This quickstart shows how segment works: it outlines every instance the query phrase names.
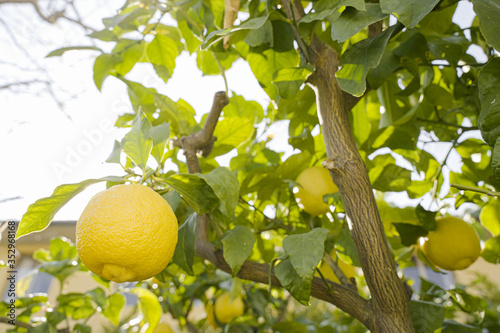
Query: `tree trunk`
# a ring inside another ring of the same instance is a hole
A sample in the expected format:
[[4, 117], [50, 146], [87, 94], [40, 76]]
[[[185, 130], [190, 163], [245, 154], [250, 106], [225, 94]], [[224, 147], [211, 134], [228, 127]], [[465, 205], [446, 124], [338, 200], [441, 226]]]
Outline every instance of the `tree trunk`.
[[356, 147], [349, 121], [348, 113], [355, 99], [341, 90], [335, 77], [338, 66], [338, 56], [336, 52], [315, 37], [310, 47], [311, 60], [315, 66], [315, 71], [310, 80], [310, 84], [316, 92], [318, 114], [325, 141], [326, 149], [329, 160], [324, 164], [330, 171], [333, 179], [341, 193], [352, 235], [358, 251], [364, 275], [371, 293], [371, 304], [374, 317], [373, 326], [368, 328], [374, 332], [414, 332], [410, 317], [409, 304], [409, 297], [402, 282], [399, 278], [387, 242], [369, 178], [367, 169]]

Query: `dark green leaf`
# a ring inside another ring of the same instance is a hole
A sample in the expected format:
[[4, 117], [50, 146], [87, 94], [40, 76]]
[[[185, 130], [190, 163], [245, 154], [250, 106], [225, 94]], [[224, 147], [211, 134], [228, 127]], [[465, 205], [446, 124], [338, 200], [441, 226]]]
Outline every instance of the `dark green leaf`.
[[356, 96], [361, 96], [366, 89], [366, 76], [370, 68], [374, 68], [378, 65], [382, 57], [386, 45], [396, 26], [392, 26], [376, 37], [363, 40], [351, 46], [342, 56], [340, 63], [341, 68], [336, 74], [340, 87], [345, 91]]
[[218, 206], [220, 202], [213, 190], [206, 182], [205, 180], [194, 174], [175, 174], [163, 180], [178, 192], [179, 192], [189, 205], [199, 214], [204, 214], [210, 211], [214, 208]]
[[247, 226], [238, 225], [225, 233], [222, 238], [223, 247], [224, 253], [223, 251], [224, 258], [231, 268], [233, 276], [236, 276], [245, 260], [252, 254], [253, 247], [255, 243], [255, 237], [252, 231]]
[[445, 309], [443, 305], [422, 301], [416, 301], [412, 300], [410, 303], [410, 312], [413, 325], [417, 333], [433, 333], [437, 329], [441, 327], [444, 321]]
[[102, 51], [101, 49], [95, 46], [72, 46], [70, 47], [66, 47], [60, 48], [49, 53], [46, 57], [46, 58], [50, 57], [59, 56], [63, 55], [65, 52], [75, 50], [89, 50]]
[[356, 246], [348, 228], [343, 228], [339, 235], [335, 239], [335, 243], [338, 256], [345, 262], [354, 266], [360, 267], [360, 262], [359, 257]]
[[187, 219], [180, 227], [178, 233], [178, 242], [177, 242], [173, 258], [173, 262], [183, 269], [187, 274], [193, 275], [194, 273], [192, 267], [194, 262], [196, 241], [196, 232], [197, 214], [191, 214]]
[[309, 301], [311, 288], [312, 279], [302, 279], [297, 273], [293, 267], [289, 259], [285, 259], [278, 264], [274, 269], [274, 272], [282, 285], [284, 287], [289, 291], [291, 295], [301, 303], [305, 305], [309, 305]]
[[428, 231], [432, 231], [436, 230], [436, 218], [437, 212], [428, 211], [426, 210], [419, 204], [415, 209], [417, 218], [419, 219], [420, 223], [424, 229]]
[[474, 6], [474, 10], [479, 20], [479, 26], [481, 31], [489, 45], [493, 47], [498, 51], [500, 51], [500, 40], [499, 36], [500, 26], [500, 21], [496, 18], [500, 17], [500, 3], [496, 0], [471, 0]]
[[280, 164], [276, 170], [276, 172], [282, 179], [295, 180], [300, 173], [305, 169], [311, 165], [312, 156], [309, 152], [305, 151], [297, 154], [291, 155], [284, 163]]
[[73, 331], [75, 333], [91, 333], [92, 329], [91, 327], [85, 324], [79, 323], [74, 326]]
[[381, 0], [380, 3], [383, 12], [388, 14], [392, 14], [397, 17], [399, 21], [403, 23], [407, 28], [413, 28], [435, 7], [439, 0], [409, 0], [405, 1], [393, 0]]
[[234, 210], [238, 204], [240, 186], [237, 177], [227, 168], [223, 167], [219, 167], [206, 174], [200, 174], [199, 176], [205, 180], [209, 186], [211, 186], [214, 192], [221, 202], [220, 207], [222, 212], [230, 217], [234, 212]]
[[294, 67], [292, 68], [285, 68], [281, 69], [274, 73], [273, 78], [273, 82], [278, 88], [280, 96], [284, 98], [291, 98], [295, 96], [299, 92], [300, 88], [308, 77], [312, 72], [313, 68], [309, 67]]
[[358, 10], [353, 7], [347, 7], [342, 13], [340, 17], [331, 24], [331, 35], [332, 39], [341, 42], [345, 41], [372, 23], [379, 21], [386, 17], [388, 14], [382, 12], [378, 3], [366, 3], [366, 10]]
[[272, 326], [273, 330], [273, 332], [282, 333], [308, 333], [307, 327], [304, 325], [298, 322], [294, 321], [288, 321], [286, 322], [280, 322]]
[[482, 332], [481, 328], [463, 324], [449, 319], [446, 319], [443, 324], [441, 333], [480, 333]]
[[481, 103], [481, 107], [480, 116], [478, 120], [478, 124], [481, 131], [482, 136], [486, 143], [493, 147], [497, 139], [500, 135], [500, 58], [495, 58], [488, 63], [480, 72], [478, 78], [479, 96]]
[[400, 236], [402, 245], [409, 247], [416, 244], [419, 238], [427, 235], [428, 231], [420, 226], [415, 225], [406, 223], [393, 223]]
[[123, 178], [110, 176], [97, 179], [90, 179], [74, 184], [66, 184], [58, 186], [50, 197], [43, 198], [38, 200], [29, 206], [27, 211], [23, 216], [20, 222], [16, 235], [16, 239], [28, 234], [45, 229], [50, 223], [57, 212], [69, 201], [75, 196], [89, 186], [103, 181], [124, 182]]
[[314, 274], [316, 267], [323, 257], [324, 249], [324, 244], [329, 232], [327, 229], [320, 228], [316, 228], [307, 233], [291, 235], [288, 236], [283, 239], [283, 246], [289, 257], [290, 262], [299, 276], [304, 280], [311, 280]]

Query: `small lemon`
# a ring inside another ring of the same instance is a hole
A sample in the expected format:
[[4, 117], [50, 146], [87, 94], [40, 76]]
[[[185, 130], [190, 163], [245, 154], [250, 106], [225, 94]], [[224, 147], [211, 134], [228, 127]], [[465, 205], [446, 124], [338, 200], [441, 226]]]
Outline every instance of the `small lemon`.
[[439, 267], [446, 270], [461, 270], [468, 267], [477, 260], [481, 253], [480, 241], [473, 227], [464, 221], [458, 218], [447, 216], [436, 220], [437, 226], [436, 231], [430, 231], [422, 247], [422, 250], [430, 262]]
[[300, 173], [296, 180], [301, 186], [296, 188], [295, 197], [299, 205], [307, 212], [313, 215], [319, 215], [327, 213], [329, 210], [329, 206], [323, 200], [323, 195], [337, 192], [339, 190], [332, 180], [329, 171], [321, 167], [315, 166], [306, 169]]
[[138, 281], [147, 279], [161, 272], [171, 260], [176, 246], [178, 234], [178, 225], [176, 217], [166, 200], [150, 188], [142, 185], [117, 185], [99, 193], [92, 197], [77, 223], [76, 230], [76, 247], [82, 261], [88, 269], [98, 275], [115, 282]]
[[[337, 264], [344, 274], [348, 279], [355, 277], [356, 273], [354, 267], [339, 258], [337, 258], [335, 250], [330, 253], [330, 255], [335, 261], [336, 259]], [[324, 260], [320, 265], [319, 269], [325, 278], [333, 282], [340, 283], [339, 279], [334, 273], [328, 264]], [[316, 271], [316, 276], [320, 276]]]
[[239, 316], [241, 316], [244, 312], [244, 304], [242, 300], [241, 296], [237, 296], [236, 298], [231, 301], [230, 296], [228, 292], [225, 292], [216, 299], [214, 309], [215, 307], [215, 315], [217, 319], [220, 323], [225, 324], [230, 323], [234, 319]]
[[164, 322], [160, 322], [157, 326], [153, 332], [154, 333], [173, 333], [173, 331], [171, 327], [166, 323]]

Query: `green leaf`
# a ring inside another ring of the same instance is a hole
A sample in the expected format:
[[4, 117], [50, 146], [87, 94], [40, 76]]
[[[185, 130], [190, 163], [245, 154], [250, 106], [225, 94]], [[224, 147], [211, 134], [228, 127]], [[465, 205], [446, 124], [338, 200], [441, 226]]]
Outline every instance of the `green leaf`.
[[112, 151], [108, 158], [105, 161], [105, 162], [110, 163], [120, 163], [120, 159], [122, 148], [121, 143], [116, 140], [115, 139]]
[[385, 192], [391, 192], [389, 191], [398, 192], [405, 191], [411, 182], [411, 171], [394, 164], [389, 164], [384, 166], [380, 166], [378, 165], [370, 170], [369, 174], [372, 181], [373, 188]]
[[73, 332], [76, 333], [91, 333], [92, 329], [91, 327], [87, 325], [82, 323], [78, 323], [77, 325], [76, 323], [73, 329]]
[[482, 69], [479, 74], [478, 80], [479, 96], [481, 104], [480, 117], [479, 115], [478, 124], [484, 141], [493, 147], [500, 135], [500, 58], [494, 58], [486, 65]]
[[376, 37], [363, 40], [353, 45], [343, 53], [340, 63], [341, 68], [336, 74], [340, 87], [345, 91], [356, 96], [361, 96], [366, 89], [366, 84], [365, 80], [369, 69], [377, 66], [381, 60], [385, 47], [396, 26], [392, 26]]
[[168, 185], [175, 189], [198, 214], [205, 214], [209, 212], [220, 204], [219, 200], [212, 188], [205, 180], [199, 177], [199, 175], [189, 174], [175, 174], [163, 180]]
[[90, 316], [95, 312], [95, 310], [92, 304], [90, 295], [79, 293], [69, 293], [67, 294], [60, 294], [57, 298], [58, 303], [58, 307], [62, 309], [66, 315], [76, 320], [88, 318]]
[[183, 269], [187, 273], [191, 275], [195, 274], [192, 267], [194, 262], [196, 241], [196, 232], [197, 214], [194, 213], [190, 215], [184, 223], [179, 227], [178, 234], [178, 240], [173, 257], [173, 262]]
[[495, 264], [499, 264], [500, 262], [500, 236], [496, 236], [487, 240], [485, 243], [485, 246], [481, 255], [485, 260], [491, 263]]
[[290, 293], [296, 300], [305, 305], [309, 305], [309, 301], [311, 289], [312, 279], [302, 279], [295, 270], [289, 259], [285, 259], [280, 262], [274, 269], [274, 273], [280, 282], [282, 286], [290, 292]]
[[345, 41], [369, 25], [385, 18], [388, 14], [382, 12], [379, 4], [375, 3], [366, 3], [366, 10], [358, 10], [353, 7], [347, 7], [338, 19], [331, 23], [331, 35], [332, 39], [341, 42]]
[[225, 233], [222, 238], [224, 258], [231, 268], [233, 277], [236, 276], [245, 260], [252, 254], [253, 247], [256, 241], [253, 233], [247, 226], [238, 225]]
[[142, 41], [133, 40], [127, 39], [120, 39], [111, 53], [121, 56], [121, 61], [114, 66], [114, 68], [119, 75], [123, 76], [127, 74], [143, 56], [145, 49], [146, 44]]
[[178, 136], [183, 135], [187, 135], [191, 133], [196, 129], [197, 123], [194, 117], [195, 115], [195, 111], [188, 103], [181, 99], [177, 102], [175, 102], [168, 97], [157, 93], [152, 93], [155, 108], [160, 109], [160, 114], [157, 123], [161, 123], [166, 122], [171, 123], [171, 131]]
[[436, 230], [437, 225], [436, 224], [436, 218], [437, 212], [428, 211], [424, 209], [421, 205], [422, 204], [418, 204], [415, 210], [416, 214], [417, 217], [424, 229], [428, 231], [432, 231]]
[[80, 269], [79, 265], [77, 263], [74, 259], [63, 259], [63, 260], [43, 262], [39, 267], [39, 271], [45, 272], [56, 277], [62, 284], [66, 278]]
[[474, 10], [479, 20], [479, 25], [481, 32], [485, 38], [488, 44], [495, 48], [498, 51], [500, 51], [500, 37], [498, 32], [500, 31], [500, 23], [498, 19], [500, 16], [500, 3], [496, 0], [472, 0]]
[[144, 116], [142, 112], [138, 112], [130, 130], [124, 137], [121, 142], [125, 154], [129, 156], [135, 164], [139, 166], [144, 171], [146, 167], [150, 152], [151, 152], [153, 145], [150, 132], [151, 130], [151, 122]]
[[105, 305], [102, 311], [102, 314], [116, 326], [119, 326], [120, 318], [120, 314], [126, 303], [126, 299], [122, 294], [118, 293], [114, 293], [107, 298], [106, 299]]
[[343, 228], [339, 235], [335, 239], [335, 246], [338, 256], [344, 261], [349, 264], [359, 267], [361, 266], [356, 246], [348, 228]]
[[448, 291], [448, 292], [452, 299], [455, 304], [459, 306], [462, 311], [473, 314], [475, 313], [478, 314], [484, 310], [481, 298], [468, 294], [464, 289], [456, 288]]
[[206, 174], [199, 174], [199, 176], [205, 180], [209, 186], [211, 186], [214, 192], [220, 201], [220, 207], [222, 212], [230, 217], [234, 212], [234, 210], [238, 204], [240, 187], [239, 186], [238, 178], [226, 167], [219, 167]]
[[153, 144], [151, 154], [155, 159], [160, 166], [165, 152], [167, 141], [170, 135], [170, 123], [164, 123], [159, 125], [152, 127], [150, 132]]
[[442, 327], [441, 333], [481, 333], [482, 331], [480, 327], [476, 327], [459, 323], [453, 320], [447, 319], [446, 319]]
[[95, 46], [73, 46], [69, 47], [65, 47], [57, 49], [51, 52], [47, 55], [46, 54], [46, 58], [51, 57], [58, 56], [62, 56], [65, 52], [75, 50], [93, 50], [103, 52], [101, 49]]
[[130, 290], [131, 293], [138, 297], [140, 311], [141, 311], [144, 317], [144, 321], [148, 323], [149, 325], [145, 332], [146, 333], [153, 333], [160, 320], [162, 313], [162, 309], [160, 304], [156, 295], [147, 289], [139, 287], [137, 287]]
[[94, 74], [93, 79], [94, 77], [94, 82], [97, 88], [101, 91], [102, 84], [104, 80], [110, 73], [114, 69], [115, 65], [122, 61], [122, 57], [118, 55], [102, 54], [95, 59], [93, 70]]
[[491, 232], [494, 237], [500, 234], [500, 201], [496, 198], [491, 198], [487, 205], [482, 208], [479, 218], [480, 218], [481, 224]]
[[402, 245], [409, 247], [416, 244], [418, 239], [421, 237], [426, 236], [428, 232], [423, 227], [412, 224], [406, 223], [393, 223], [400, 236]]
[[147, 47], [147, 55], [150, 61], [153, 65], [157, 74], [161, 78], [166, 82], [172, 76], [175, 66], [175, 60], [178, 55], [178, 50], [175, 41], [168, 37], [161, 34], [157, 34], [154, 39]]
[[307, 151], [292, 155], [284, 162], [285, 163], [280, 164], [276, 170], [276, 174], [278, 174], [282, 179], [295, 180], [300, 173], [305, 169], [311, 165], [312, 155]]
[[51, 259], [54, 260], [75, 259], [77, 255], [77, 251], [75, 246], [72, 241], [63, 236], [59, 236], [50, 240], [49, 251]]
[[381, 0], [380, 3], [383, 12], [389, 14], [393, 14], [401, 22], [408, 28], [413, 28], [429, 13], [430, 13], [439, 1], [440, 0], [409, 0], [405, 1], [393, 0]]
[[185, 20], [178, 20], [178, 27], [181, 33], [184, 40], [184, 42], [189, 53], [191, 54], [199, 49], [199, 48], [202, 43], [193, 33]]
[[412, 300], [410, 303], [410, 312], [413, 325], [417, 333], [431, 333], [442, 326], [444, 320], [445, 310], [444, 306], [437, 304], [429, 302]]
[[303, 324], [300, 323], [296, 321], [288, 321], [286, 322], [281, 322], [277, 323], [272, 326], [273, 332], [282, 333], [308, 333], [307, 327]]
[[28, 329], [27, 333], [58, 333], [58, 332], [57, 328], [50, 323], [49, 322], [45, 322], [40, 325], [32, 327], [33, 328]]
[[291, 263], [298, 275], [304, 280], [308, 280], [312, 279], [316, 268], [323, 256], [324, 252], [324, 244], [329, 232], [327, 229], [320, 228], [316, 228], [306, 233], [286, 236], [283, 240], [283, 247], [288, 255]]
[[313, 68], [309, 66], [304, 67], [300, 67], [286, 68], [281, 69], [274, 73], [272, 82], [277, 86], [280, 96], [284, 98], [293, 98], [299, 92], [300, 88], [308, 77], [312, 72]]
[[16, 239], [28, 234], [45, 229], [50, 223], [57, 212], [68, 202], [75, 196], [89, 186], [103, 181], [124, 182], [124, 178], [110, 176], [97, 179], [90, 179], [74, 184], [65, 184], [58, 186], [50, 197], [43, 198], [38, 200], [29, 206], [27, 211], [23, 216], [20, 222], [16, 235]]
[[273, 76], [276, 72], [284, 68], [291, 68], [299, 66], [300, 57], [295, 49], [285, 52], [277, 52], [272, 49], [268, 49], [261, 52], [253, 51], [248, 54], [247, 59], [253, 73], [265, 91], [272, 100], [276, 100], [278, 95], [277, 87], [272, 84]]

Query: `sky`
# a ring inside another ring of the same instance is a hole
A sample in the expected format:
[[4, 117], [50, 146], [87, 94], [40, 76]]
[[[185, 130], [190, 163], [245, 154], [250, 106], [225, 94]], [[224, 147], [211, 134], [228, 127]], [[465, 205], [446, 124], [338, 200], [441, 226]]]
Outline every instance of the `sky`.
[[[55, 92], [64, 102], [64, 111], [59, 108], [51, 95], [41, 89], [35, 94], [28, 94], [0, 89], [0, 184], [0, 220], [20, 220], [30, 204], [43, 197], [49, 196], [58, 185], [79, 182], [86, 179], [123, 174], [121, 167], [103, 162], [111, 152], [114, 140], [120, 140], [127, 130], [112, 127], [118, 115], [132, 112], [124, 84], [109, 76], [100, 93], [95, 86], [92, 77], [93, 62], [98, 53], [90, 51], [73, 51], [65, 53], [63, 57], [44, 58], [48, 53], [57, 48], [75, 45], [90, 45], [82, 29], [69, 22], [59, 21], [54, 25], [42, 24], [30, 5], [1, 5], [0, 10], [0, 29], [8, 27], [12, 35], [0, 33], [0, 85], [28, 77], [36, 77], [38, 67], [44, 67], [56, 86]], [[155, 74], [151, 66], [142, 63], [130, 73], [130, 79], [151, 87], [175, 100], [182, 97], [193, 106], [199, 118], [210, 109], [214, 93], [224, 89], [223, 79], [218, 76], [203, 77], [196, 67], [195, 58], [184, 52], [177, 60], [173, 78], [165, 85]], [[238, 60], [227, 73], [230, 90], [249, 99], [256, 100], [266, 107], [268, 99], [251, 72], [247, 64]], [[87, 0], [76, 2], [87, 24], [97, 29], [102, 28], [101, 18], [112, 15], [124, 2], [117, 0], [106, 1]], [[90, 198], [96, 193], [104, 189], [104, 184], [97, 184], [90, 187], [72, 200], [56, 215], [55, 220], [76, 220]], [[287, 122], [279, 122], [272, 126], [270, 133], [276, 134], [268, 145], [271, 149], [291, 153], [287, 143]], [[464, 27], [469, 27], [473, 19], [472, 4], [462, 1], [455, 22]], [[13, 197], [20, 199], [1, 202], [4, 199]], [[16, 45], [21, 45], [25, 51], [21, 51]]]

